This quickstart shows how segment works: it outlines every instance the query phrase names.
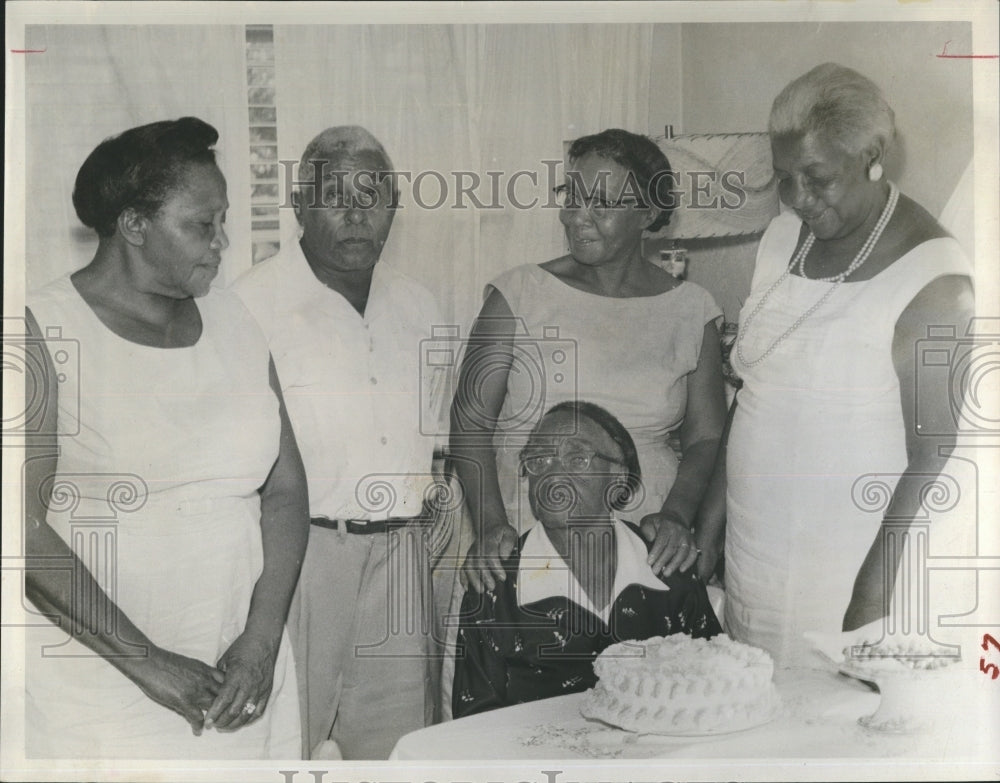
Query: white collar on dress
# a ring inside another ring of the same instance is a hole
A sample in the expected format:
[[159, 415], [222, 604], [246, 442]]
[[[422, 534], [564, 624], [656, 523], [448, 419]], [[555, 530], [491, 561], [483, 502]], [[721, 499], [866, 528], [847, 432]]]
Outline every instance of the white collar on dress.
[[548, 598], [561, 597], [573, 601], [604, 621], [608, 621], [612, 604], [628, 586], [634, 584], [661, 591], [669, 590], [668, 586], [657, 577], [646, 561], [648, 550], [643, 540], [619, 519], [612, 519], [617, 551], [616, 572], [612, 595], [608, 605], [602, 611], [596, 608], [550, 540], [542, 524], [538, 523], [527, 533], [521, 550], [517, 581], [517, 600], [520, 607]]

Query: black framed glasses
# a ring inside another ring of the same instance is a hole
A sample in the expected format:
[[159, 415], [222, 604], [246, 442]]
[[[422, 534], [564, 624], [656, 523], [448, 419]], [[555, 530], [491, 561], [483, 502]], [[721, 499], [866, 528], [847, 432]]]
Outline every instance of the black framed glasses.
[[599, 458], [613, 464], [622, 465], [626, 464], [617, 458], [592, 450], [582, 450], [574, 448], [522, 455], [520, 462], [524, 471], [530, 475], [539, 476], [561, 468], [561, 472], [572, 474], [580, 474], [588, 472], [594, 459]]
[[623, 198], [616, 201], [610, 201], [594, 193], [588, 195], [580, 192], [577, 188], [569, 184], [562, 184], [553, 188], [556, 203], [560, 208], [573, 209], [585, 208], [596, 217], [602, 217], [614, 211], [637, 206], [642, 206], [641, 202], [633, 198]]

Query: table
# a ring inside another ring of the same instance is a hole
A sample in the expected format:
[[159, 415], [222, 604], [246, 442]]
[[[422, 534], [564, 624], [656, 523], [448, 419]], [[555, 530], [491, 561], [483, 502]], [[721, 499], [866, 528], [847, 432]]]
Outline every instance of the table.
[[995, 727], [978, 730], [966, 720], [941, 720], [931, 733], [894, 734], [873, 731], [858, 724], [858, 718], [876, 712], [881, 695], [866, 684], [829, 669], [792, 669], [777, 672], [774, 679], [783, 703], [775, 718], [765, 725], [737, 733], [704, 737], [675, 737], [634, 734], [583, 718], [579, 710], [585, 694], [572, 694], [491, 711], [415, 731], [401, 738], [389, 759], [400, 760], [659, 759], [903, 759], [930, 758], [935, 760], [988, 761], [997, 759]]

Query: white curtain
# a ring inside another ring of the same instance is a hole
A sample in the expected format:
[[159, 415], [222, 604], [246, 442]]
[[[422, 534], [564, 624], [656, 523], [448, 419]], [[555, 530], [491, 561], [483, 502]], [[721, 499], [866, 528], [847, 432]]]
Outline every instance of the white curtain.
[[[562, 172], [543, 162], [563, 159], [563, 141], [612, 126], [643, 132], [648, 127], [653, 26], [621, 25], [279, 25], [274, 28], [279, 159], [297, 162], [307, 142], [325, 126], [362, 124], [383, 141], [397, 168], [421, 177], [415, 188], [402, 182], [402, 203], [389, 240], [410, 274], [433, 290], [450, 322], [468, 325], [478, 310], [484, 283], [516, 264], [545, 261], [565, 251], [557, 209], [543, 207]], [[186, 115], [199, 116], [220, 130], [219, 163], [228, 180], [230, 207], [227, 225], [230, 241], [219, 282], [225, 285], [251, 264], [249, 223], [250, 203], [245, 31], [243, 26], [153, 26], [46, 25], [27, 28], [26, 47], [46, 51], [29, 59], [26, 72], [27, 284], [33, 288], [87, 263], [93, 255], [97, 237], [78, 222], [70, 202], [74, 178], [86, 155], [104, 138], [143, 123]], [[294, 241], [295, 221], [291, 209], [280, 209], [283, 241]], [[483, 180], [473, 192], [489, 208], [477, 209], [471, 197], [457, 193], [477, 176]], [[439, 208], [424, 208], [438, 201], [443, 176], [445, 199]], [[527, 208], [511, 203], [507, 187], [515, 183], [514, 198]]]
[[92, 149], [105, 138], [140, 124], [192, 115], [211, 123], [220, 133], [217, 158], [228, 182], [229, 213], [227, 227], [231, 245], [225, 256], [219, 282], [226, 283], [237, 269], [246, 268], [250, 259], [248, 129], [244, 26], [150, 26], [46, 25], [26, 28], [26, 48], [46, 51], [28, 58], [26, 68], [26, 281], [29, 291], [91, 261], [97, 245], [96, 234], [78, 221], [70, 198], [78, 169]]
[[[652, 25], [462, 25], [278, 26], [274, 28], [279, 158], [297, 161], [309, 140], [324, 127], [354, 123], [367, 127], [383, 142], [397, 169], [413, 172], [413, 187], [401, 182], [401, 204], [388, 245], [404, 260], [405, 270], [435, 292], [448, 320], [467, 327], [479, 309], [483, 285], [503, 270], [522, 263], [543, 261], [565, 252], [557, 210], [542, 208], [555, 184], [544, 161], [563, 159], [563, 141], [612, 126], [644, 132], [648, 124]], [[474, 176], [457, 174], [470, 171], [483, 180], [473, 192], [487, 208], [476, 208], [470, 196], [458, 196], [457, 179], [468, 187]], [[283, 242], [294, 236], [295, 221], [290, 209], [281, 210]], [[441, 180], [443, 176], [447, 197], [439, 208], [427, 208], [439, 200]], [[520, 208], [507, 197], [513, 179], [515, 201], [534, 208]], [[499, 198], [494, 198], [492, 181], [499, 182]]]

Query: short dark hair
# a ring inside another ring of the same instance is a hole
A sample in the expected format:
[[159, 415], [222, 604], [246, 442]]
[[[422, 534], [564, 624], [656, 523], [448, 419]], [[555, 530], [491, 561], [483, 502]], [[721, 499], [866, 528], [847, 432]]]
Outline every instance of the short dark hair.
[[675, 207], [674, 184], [674, 175], [666, 155], [655, 142], [648, 137], [621, 129], [605, 129], [599, 133], [581, 137], [572, 142], [568, 155], [570, 161], [575, 161], [590, 153], [612, 160], [632, 173], [641, 192], [651, 204], [661, 211], [656, 219], [646, 230], [654, 232], [666, 226]]
[[584, 417], [591, 420], [607, 433], [620, 448], [626, 473], [624, 484], [621, 489], [609, 496], [609, 504], [612, 510], [620, 510], [627, 507], [640, 489], [641, 483], [641, 470], [636, 446], [630, 434], [623, 424], [611, 413], [599, 405], [584, 401], [572, 400], [559, 403], [551, 407], [541, 418], [532, 433], [536, 431], [544, 419], [553, 414], [563, 412], [571, 413], [575, 418]]
[[127, 207], [147, 216], [155, 215], [178, 183], [187, 165], [204, 163], [215, 164], [215, 155], [212, 146], [218, 141], [218, 133], [214, 127], [195, 117], [183, 117], [177, 120], [161, 121], [133, 128], [103, 141], [90, 153], [77, 174], [72, 199], [77, 215], [83, 224], [94, 229], [102, 238], [115, 235], [117, 219]]

